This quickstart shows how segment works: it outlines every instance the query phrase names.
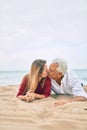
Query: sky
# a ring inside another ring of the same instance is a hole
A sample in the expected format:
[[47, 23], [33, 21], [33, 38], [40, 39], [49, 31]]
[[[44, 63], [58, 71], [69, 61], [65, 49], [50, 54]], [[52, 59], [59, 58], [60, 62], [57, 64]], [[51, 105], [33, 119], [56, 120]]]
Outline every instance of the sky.
[[86, 69], [87, 67], [87, 0], [0, 0], [0, 70], [28, 70], [35, 59], [43, 59], [47, 60], [48, 67], [52, 60], [56, 58], [60, 58], [65, 59], [69, 67], [73, 69]]

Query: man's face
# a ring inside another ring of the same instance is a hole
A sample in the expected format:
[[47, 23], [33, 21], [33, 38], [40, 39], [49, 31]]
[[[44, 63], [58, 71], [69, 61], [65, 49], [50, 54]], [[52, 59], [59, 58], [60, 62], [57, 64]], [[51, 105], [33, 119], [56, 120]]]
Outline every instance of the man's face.
[[62, 77], [62, 73], [60, 72], [58, 72], [57, 67], [58, 69], [58, 64], [54, 63], [49, 66], [49, 71], [48, 76], [53, 79], [56, 80], [60, 79]]
[[49, 67], [49, 77], [53, 79], [56, 79], [58, 74], [57, 69], [58, 65], [53, 63], [53, 65], [52, 63]]

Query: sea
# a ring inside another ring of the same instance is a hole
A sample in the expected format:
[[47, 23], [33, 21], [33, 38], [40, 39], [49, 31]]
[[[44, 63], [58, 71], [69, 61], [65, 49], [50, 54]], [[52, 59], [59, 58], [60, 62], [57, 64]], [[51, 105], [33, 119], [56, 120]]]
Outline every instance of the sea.
[[[0, 86], [16, 85], [19, 85], [20, 84], [23, 77], [23, 76], [27, 74], [28, 72], [26, 69], [25, 71], [23, 70], [21, 71], [0, 71]], [[81, 81], [82, 81], [83, 85], [87, 85], [87, 69], [75, 69], [72, 71], [74, 71], [77, 76], [78, 76]]]

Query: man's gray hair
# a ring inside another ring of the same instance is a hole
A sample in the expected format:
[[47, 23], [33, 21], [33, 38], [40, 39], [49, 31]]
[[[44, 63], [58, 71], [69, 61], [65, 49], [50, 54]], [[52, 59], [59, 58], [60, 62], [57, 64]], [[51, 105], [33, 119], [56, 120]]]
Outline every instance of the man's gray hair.
[[51, 62], [54, 63], [58, 64], [58, 67], [57, 69], [60, 73], [61, 71], [64, 76], [67, 71], [68, 66], [67, 65], [66, 61], [63, 59], [55, 59]]

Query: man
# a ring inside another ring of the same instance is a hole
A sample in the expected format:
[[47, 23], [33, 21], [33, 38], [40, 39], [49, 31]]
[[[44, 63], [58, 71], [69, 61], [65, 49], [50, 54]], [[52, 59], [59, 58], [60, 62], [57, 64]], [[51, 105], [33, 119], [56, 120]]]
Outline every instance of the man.
[[67, 94], [72, 95], [75, 97], [70, 100], [65, 100], [57, 102], [56, 104], [59, 105], [65, 104], [65, 103], [73, 101], [83, 101], [87, 100], [87, 94], [82, 86], [81, 82], [78, 78], [73, 72], [68, 70], [67, 67], [67, 65], [65, 61], [61, 59], [54, 59], [52, 63], [50, 64], [49, 69], [49, 77], [51, 78], [52, 90], [57, 94]]

